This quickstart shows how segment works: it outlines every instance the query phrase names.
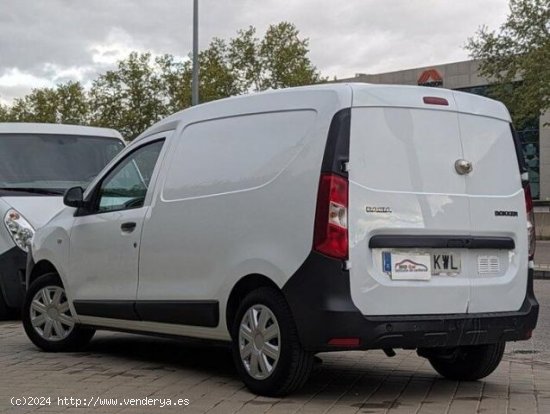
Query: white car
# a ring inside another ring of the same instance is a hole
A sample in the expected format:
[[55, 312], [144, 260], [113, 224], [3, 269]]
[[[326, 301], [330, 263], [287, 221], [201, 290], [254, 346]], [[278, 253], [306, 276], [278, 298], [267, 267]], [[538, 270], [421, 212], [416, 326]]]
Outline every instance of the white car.
[[532, 257], [534, 245], [531, 200], [523, 162], [507, 109], [500, 103], [473, 95], [441, 89], [360, 84], [332, 84], [275, 91], [222, 100], [185, 110], [158, 123], [141, 135], [98, 176], [85, 192], [75, 187], [65, 194], [66, 209], [35, 234], [28, 271], [24, 323], [28, 336], [39, 347], [53, 352], [77, 348], [87, 343], [98, 328], [226, 341], [232, 345], [236, 367], [245, 384], [255, 393], [281, 396], [299, 388], [308, 378], [315, 352], [382, 349], [391, 357], [394, 348], [417, 349], [444, 377], [473, 381], [488, 375], [500, 364], [506, 341], [528, 340], [536, 324], [539, 309], [532, 288]]
[[66, 189], [76, 185], [86, 186], [124, 146], [121, 135], [112, 129], [98, 128], [68, 125], [25, 123], [0, 123], [0, 216], [2, 220], [0, 227], [0, 320], [18, 313], [23, 302], [27, 245], [35, 230], [45, 223], [63, 208], [62, 197]]

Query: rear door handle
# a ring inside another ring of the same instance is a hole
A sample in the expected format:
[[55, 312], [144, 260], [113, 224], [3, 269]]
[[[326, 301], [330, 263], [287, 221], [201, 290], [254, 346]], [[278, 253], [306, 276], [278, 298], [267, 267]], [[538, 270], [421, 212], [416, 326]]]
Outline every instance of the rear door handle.
[[137, 224], [134, 222], [127, 222], [121, 224], [121, 229], [123, 232], [130, 233], [134, 231], [135, 229]]

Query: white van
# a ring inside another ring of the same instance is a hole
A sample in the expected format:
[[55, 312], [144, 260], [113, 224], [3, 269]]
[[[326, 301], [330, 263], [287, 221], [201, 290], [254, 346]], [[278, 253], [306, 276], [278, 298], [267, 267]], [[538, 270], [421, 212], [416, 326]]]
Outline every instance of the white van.
[[16, 315], [23, 302], [27, 245], [36, 228], [40, 227], [63, 208], [62, 197], [66, 189], [76, 185], [86, 186], [124, 146], [121, 135], [116, 131], [110, 129], [63, 125], [27, 123], [0, 123], [0, 216], [3, 222], [0, 226], [0, 320]]
[[180, 112], [151, 127], [111, 163], [85, 191], [75, 187], [65, 194], [67, 208], [34, 236], [28, 270], [24, 325], [29, 338], [43, 350], [60, 351], [83, 346], [98, 328], [219, 340], [231, 343], [238, 373], [254, 393], [280, 396], [299, 388], [308, 379], [314, 353], [355, 349], [383, 349], [391, 357], [394, 348], [416, 349], [445, 377], [472, 381], [490, 375], [502, 358], [505, 342], [530, 338], [539, 312], [532, 288], [532, 206], [522, 160], [506, 108], [501, 103], [465, 93], [420, 87], [333, 84], [268, 92], [209, 103]]

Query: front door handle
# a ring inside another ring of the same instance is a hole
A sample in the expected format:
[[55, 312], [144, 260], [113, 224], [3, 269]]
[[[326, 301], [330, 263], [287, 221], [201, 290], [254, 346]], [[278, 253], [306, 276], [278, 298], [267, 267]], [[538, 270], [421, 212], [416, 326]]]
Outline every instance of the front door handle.
[[121, 224], [121, 229], [123, 232], [130, 233], [134, 231], [135, 229], [137, 224], [134, 222], [127, 222]]

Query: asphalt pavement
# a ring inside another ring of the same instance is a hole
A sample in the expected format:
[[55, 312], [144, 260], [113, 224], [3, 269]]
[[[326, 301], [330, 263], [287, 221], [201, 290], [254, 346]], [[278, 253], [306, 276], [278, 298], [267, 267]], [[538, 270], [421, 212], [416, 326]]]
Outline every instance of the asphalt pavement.
[[537, 240], [535, 254], [535, 278], [541, 278], [550, 279], [550, 240]]

